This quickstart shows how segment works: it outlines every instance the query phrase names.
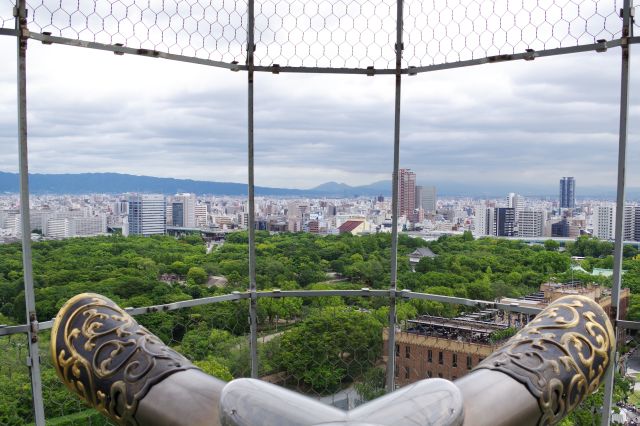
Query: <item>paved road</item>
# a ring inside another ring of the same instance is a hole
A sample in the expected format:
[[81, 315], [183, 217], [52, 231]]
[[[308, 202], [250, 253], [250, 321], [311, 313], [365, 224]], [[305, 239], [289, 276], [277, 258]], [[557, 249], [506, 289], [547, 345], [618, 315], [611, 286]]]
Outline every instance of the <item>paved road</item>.
[[[628, 359], [627, 364], [627, 368], [626, 372], [627, 376], [631, 376], [636, 377], [640, 372], [640, 350], [635, 350]], [[634, 388], [635, 391], [638, 392], [640, 391], [640, 380], [636, 380]]]
[[[640, 371], [640, 350], [637, 349], [630, 353], [627, 362], [626, 375], [636, 378]], [[627, 424], [640, 424], [640, 413], [637, 409], [637, 406], [635, 410], [631, 405], [627, 407], [621, 407], [623, 411], [627, 418]], [[640, 380], [637, 378], [634, 387], [634, 392], [640, 392]]]

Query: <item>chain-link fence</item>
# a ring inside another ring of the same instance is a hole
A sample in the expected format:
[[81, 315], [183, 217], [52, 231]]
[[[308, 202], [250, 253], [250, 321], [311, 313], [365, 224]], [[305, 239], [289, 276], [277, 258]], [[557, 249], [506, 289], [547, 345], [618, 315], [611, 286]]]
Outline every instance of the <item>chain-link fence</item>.
[[523, 52], [529, 49], [537, 51], [595, 43], [599, 40], [611, 40], [621, 36], [621, 23], [619, 12], [622, 2], [580, 1], [511, 1], [503, 0], [490, 2], [482, 1], [473, 1], [452, 2], [436, 1], [406, 1], [405, 23], [406, 41], [405, 61], [409, 65], [425, 66]]
[[[26, 106], [24, 58], [29, 40], [151, 56], [247, 71], [394, 74], [396, 78], [396, 128], [394, 160], [400, 144], [400, 85], [404, 74], [493, 62], [621, 47], [628, 68], [628, 45], [639, 41], [633, 34], [632, 4], [628, 1], [468, 0], [459, 1], [329, 0], [207, 0], [38, 0], [22, 1], [0, 0], [0, 34], [19, 37], [19, 135], [22, 146], [21, 172], [26, 178]], [[322, 294], [272, 292], [256, 294], [255, 310], [249, 301], [252, 291], [227, 297], [183, 300], [158, 307], [135, 307], [129, 311], [162, 340], [184, 354], [206, 372], [224, 379], [253, 376], [276, 383], [342, 408], [350, 408], [378, 396], [396, 385], [420, 378], [437, 377], [455, 379], [476, 365], [511, 333], [512, 315], [503, 311], [515, 310], [521, 323], [534, 313], [511, 307], [459, 298], [397, 292], [395, 281], [386, 290], [348, 290]], [[48, 356], [48, 332], [38, 330], [34, 310], [27, 325], [0, 328], [0, 379], [16, 389], [16, 400], [8, 401], [1, 420], [9, 424], [37, 421], [30, 408], [59, 424], [109, 424], [68, 393], [56, 378]], [[29, 356], [29, 347], [34, 348], [37, 334], [42, 355], [41, 374], [30, 379], [24, 358], [38, 365], [38, 357]], [[475, 332], [451, 338], [452, 321], [476, 321], [478, 317], [488, 324], [470, 326]], [[32, 299], [33, 285], [24, 273], [27, 307], [40, 301]], [[415, 341], [428, 339], [433, 349], [415, 350]], [[621, 135], [626, 142], [626, 108], [623, 101]], [[38, 306], [45, 319], [60, 306]], [[249, 138], [253, 137], [253, 103], [249, 102]], [[33, 382], [33, 395], [43, 395], [41, 404], [28, 399]], [[394, 212], [392, 241], [397, 242], [397, 216]], [[618, 325], [637, 329], [639, 325], [619, 320]], [[429, 299], [448, 307], [439, 306], [417, 303]], [[60, 292], [58, 305], [71, 295]], [[28, 205], [28, 192], [21, 194], [23, 204]], [[398, 271], [392, 259], [391, 278]], [[399, 161], [394, 161], [394, 174], [397, 178]], [[629, 89], [623, 73], [623, 93]], [[39, 330], [45, 330], [52, 325], [44, 322]], [[253, 95], [253, 82], [250, 78], [249, 93]], [[401, 316], [409, 310], [413, 319]], [[255, 209], [250, 195], [248, 208]], [[620, 263], [614, 265], [620, 278]], [[249, 248], [256, 245], [249, 236]], [[623, 239], [618, 232], [617, 246]], [[257, 319], [254, 327], [248, 318]], [[250, 194], [254, 184], [250, 177]]]
[[12, 398], [7, 398], [0, 401], [0, 423], [4, 425], [20, 425], [24, 424], [25, 420], [32, 420], [32, 410], [31, 387], [28, 368], [25, 363], [28, 353], [28, 341], [26, 335], [21, 333], [7, 336], [0, 336], [0, 387], [5, 390]]
[[[424, 67], [497, 56], [589, 45], [620, 38], [622, 29], [620, 14], [623, 1], [550, 1], [544, 0], [498, 1], [468, 0], [457, 2], [434, 0], [430, 1], [405, 1], [403, 7], [403, 67]], [[27, 2], [29, 31], [57, 38], [55, 42], [72, 44], [76, 41], [100, 43], [116, 49], [120, 47], [142, 50], [141, 54], [162, 53], [243, 66], [247, 62], [248, 6], [247, 1], [149, 0], [34, 0]], [[255, 2], [255, 66], [338, 69], [363, 69], [390, 70], [395, 69], [398, 7], [394, 0], [266, 0]], [[14, 28], [13, 3], [9, 0], [0, 1], [0, 28]]]

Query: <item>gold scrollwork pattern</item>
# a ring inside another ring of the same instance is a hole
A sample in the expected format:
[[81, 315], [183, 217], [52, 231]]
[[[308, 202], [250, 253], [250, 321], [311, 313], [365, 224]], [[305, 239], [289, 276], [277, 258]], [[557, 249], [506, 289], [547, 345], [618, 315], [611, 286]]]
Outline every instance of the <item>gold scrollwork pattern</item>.
[[135, 414], [139, 402], [154, 385], [175, 372], [196, 368], [183, 356], [168, 347], [109, 299], [96, 294], [86, 293], [73, 297], [61, 309], [55, 319], [51, 340], [52, 359], [58, 375], [66, 386], [102, 413], [122, 425], [136, 425]]
[[600, 384], [611, 359], [615, 343], [615, 337], [612, 325], [603, 309], [594, 301], [583, 296], [573, 295], [560, 298], [547, 307], [503, 346], [478, 365], [475, 369], [489, 369], [502, 372], [525, 385], [538, 402], [541, 412], [538, 425], [556, 424], [579, 404], [584, 398], [595, 391]]

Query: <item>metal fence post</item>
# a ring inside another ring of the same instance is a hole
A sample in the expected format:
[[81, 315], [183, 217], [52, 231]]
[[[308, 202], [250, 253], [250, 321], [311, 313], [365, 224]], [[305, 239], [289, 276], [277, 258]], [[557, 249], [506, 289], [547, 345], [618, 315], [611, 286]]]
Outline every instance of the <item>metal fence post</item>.
[[34, 419], [37, 426], [45, 425], [38, 341], [38, 322], [36, 312], [33, 279], [29, 193], [28, 180], [27, 112], [26, 79], [26, 53], [28, 36], [26, 0], [19, 0], [13, 12], [16, 19], [17, 43], [17, 75], [18, 123], [20, 198], [21, 238], [22, 246], [23, 272], [27, 322], [29, 326], [28, 335], [29, 352], [27, 362], [30, 372]]
[[255, 241], [255, 210], [254, 187], [254, 52], [255, 48], [254, 39], [254, 0], [248, 0], [248, 9], [247, 54], [248, 96], [248, 211], [248, 235], [249, 257], [249, 290], [251, 295], [250, 302], [250, 344], [251, 366], [251, 378], [258, 378], [257, 336], [257, 305], [256, 266]]
[[399, 206], [398, 200], [399, 196], [398, 191], [399, 168], [400, 128], [401, 88], [403, 37], [403, 0], [397, 0], [397, 17], [395, 50], [396, 54], [395, 79], [395, 102], [394, 135], [393, 171], [392, 180], [392, 230], [391, 251], [390, 260], [391, 264], [390, 279], [390, 294], [389, 317], [387, 377], [386, 385], [388, 393], [395, 389], [395, 333], [396, 311], [397, 272], [398, 224]]
[[[619, 306], [622, 274], [624, 215], [626, 164], [626, 149], [628, 129], [629, 81], [629, 38], [633, 36], [632, 0], [624, 0], [622, 13], [623, 21], [621, 44], [622, 53], [621, 70], [621, 84], [618, 161], [616, 211], [613, 278], [611, 298], [611, 316], [617, 336], [620, 329], [616, 326], [619, 319]], [[615, 379], [615, 372], [617, 365], [617, 349], [613, 354], [614, 359], [608, 368], [606, 381], [601, 424], [605, 426], [610, 424], [611, 408], [613, 398]]]

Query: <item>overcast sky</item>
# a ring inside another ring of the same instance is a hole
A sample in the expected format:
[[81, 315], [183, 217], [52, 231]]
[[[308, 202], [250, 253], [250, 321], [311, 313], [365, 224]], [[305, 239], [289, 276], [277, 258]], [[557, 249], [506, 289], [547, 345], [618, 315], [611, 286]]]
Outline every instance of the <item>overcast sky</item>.
[[[579, 188], [615, 187], [616, 173], [620, 61], [620, 48], [604, 53], [586, 53], [428, 73], [402, 79], [401, 166], [415, 170], [419, 183], [443, 186], [500, 188], [527, 193], [555, 193], [561, 176], [575, 176]], [[216, 181], [246, 182], [247, 106], [246, 74], [210, 67], [60, 46], [46, 46], [31, 40], [28, 51], [28, 88], [30, 171], [36, 173], [113, 172]], [[257, 73], [255, 87], [256, 183], [261, 186], [309, 188], [331, 180], [357, 185], [390, 179], [392, 167], [394, 80], [392, 76], [360, 76], [273, 74]], [[10, 37], [0, 37], [0, 171], [18, 171], [16, 131], [15, 40]], [[627, 180], [629, 187], [640, 187], [640, 65], [638, 49], [632, 49], [630, 130]]]

